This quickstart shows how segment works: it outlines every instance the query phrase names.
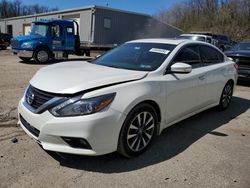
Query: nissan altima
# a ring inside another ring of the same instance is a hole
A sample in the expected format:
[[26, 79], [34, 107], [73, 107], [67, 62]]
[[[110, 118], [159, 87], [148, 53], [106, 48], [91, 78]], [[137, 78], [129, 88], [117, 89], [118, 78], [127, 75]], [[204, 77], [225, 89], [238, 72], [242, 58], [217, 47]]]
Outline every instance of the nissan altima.
[[31, 80], [19, 105], [18, 109], [19, 123], [26, 133], [37, 141], [45, 150], [82, 155], [100, 155], [116, 151], [127, 157], [137, 156], [144, 152], [150, 145], [155, 137], [159, 135], [166, 128], [182, 120], [209, 108], [217, 106], [222, 111], [229, 107], [237, 77], [237, 66], [218, 49], [210, 44], [197, 41], [174, 39], [142, 39], [128, 42], [89, 62], [80, 61], [60, 63], [48, 66], [39, 70]]

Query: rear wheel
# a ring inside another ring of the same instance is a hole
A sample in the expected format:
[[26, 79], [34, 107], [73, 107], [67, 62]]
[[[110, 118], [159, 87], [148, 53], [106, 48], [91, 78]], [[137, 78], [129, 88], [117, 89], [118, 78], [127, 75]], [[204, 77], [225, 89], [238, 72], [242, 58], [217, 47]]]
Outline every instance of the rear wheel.
[[48, 50], [45, 48], [38, 48], [34, 53], [34, 60], [38, 63], [44, 63], [48, 62], [49, 58], [50, 58], [50, 54]]
[[90, 57], [91, 53], [90, 55], [90, 50], [86, 50], [85, 53], [86, 56]]
[[152, 141], [156, 134], [157, 118], [156, 113], [154, 109], [151, 105], [145, 104], [140, 104], [131, 111], [128, 115], [125, 121], [121, 130], [119, 139], [118, 148], [118, 152], [124, 156], [127, 157], [132, 157], [137, 156], [146, 151], [146, 150]]
[[231, 102], [233, 91], [233, 82], [229, 82], [231, 81], [227, 82], [227, 83], [224, 88], [221, 95], [219, 107], [220, 110], [224, 110], [228, 108]]
[[18, 57], [23, 61], [30, 61], [31, 59], [32, 58], [22, 57]]

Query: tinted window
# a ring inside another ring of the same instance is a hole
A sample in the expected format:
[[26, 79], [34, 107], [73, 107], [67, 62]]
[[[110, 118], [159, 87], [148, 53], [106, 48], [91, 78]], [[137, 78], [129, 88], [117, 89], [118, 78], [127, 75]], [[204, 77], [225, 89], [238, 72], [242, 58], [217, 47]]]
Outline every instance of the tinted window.
[[221, 40], [228, 41], [228, 38], [226, 36], [222, 35], [218, 35], [218, 39]]
[[250, 51], [250, 43], [240, 43], [236, 45], [230, 50], [234, 51], [238, 51], [243, 50]]
[[213, 48], [208, 46], [200, 46], [200, 52], [203, 63], [210, 64], [214, 64], [224, 62], [224, 57], [220, 52]]
[[201, 61], [200, 59], [198, 46], [190, 46], [188, 47], [184, 47], [177, 55], [174, 59], [174, 62], [179, 62], [186, 63], [192, 66], [193, 68], [198, 67], [201, 65]]
[[152, 71], [157, 69], [164, 61], [175, 47], [175, 45], [155, 43], [126, 43], [106, 53], [92, 62], [92, 63], [101, 65], [106, 66], [124, 69], [136, 70], [145, 71]]

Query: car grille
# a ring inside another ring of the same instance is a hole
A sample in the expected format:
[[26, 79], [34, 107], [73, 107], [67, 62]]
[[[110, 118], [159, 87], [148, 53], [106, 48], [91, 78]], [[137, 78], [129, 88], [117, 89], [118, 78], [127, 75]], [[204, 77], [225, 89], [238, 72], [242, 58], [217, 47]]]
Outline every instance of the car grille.
[[19, 114], [20, 120], [22, 124], [28, 131], [34, 135], [34, 136], [39, 137], [40, 131], [29, 124], [21, 115], [22, 114]]
[[17, 40], [11, 40], [11, 44], [12, 48], [18, 48], [20, 44], [21, 43]]
[[238, 64], [239, 68], [245, 68], [250, 69], [250, 57], [245, 57], [244, 57], [235, 56], [230, 58], [233, 58], [236, 63]]
[[44, 91], [42, 91], [38, 89], [37, 89], [30, 85], [26, 93], [25, 98], [26, 102], [35, 109], [37, 109], [44, 104], [56, 96], [52, 94]]

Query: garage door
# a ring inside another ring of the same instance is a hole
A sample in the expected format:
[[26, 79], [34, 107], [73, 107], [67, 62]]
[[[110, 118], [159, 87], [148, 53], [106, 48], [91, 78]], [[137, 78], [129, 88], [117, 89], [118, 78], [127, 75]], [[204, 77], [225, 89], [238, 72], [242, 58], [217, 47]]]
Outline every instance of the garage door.
[[25, 35], [29, 35], [31, 31], [31, 25], [29, 24], [25, 24], [27, 25], [23, 25], [23, 34]]

